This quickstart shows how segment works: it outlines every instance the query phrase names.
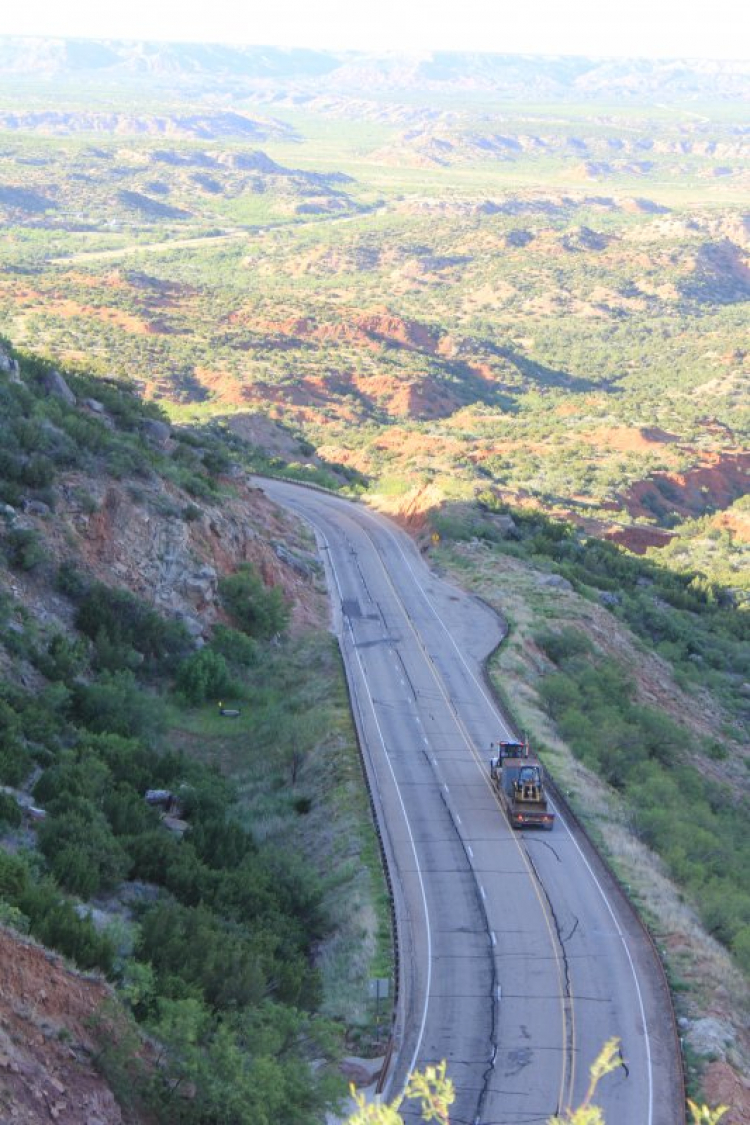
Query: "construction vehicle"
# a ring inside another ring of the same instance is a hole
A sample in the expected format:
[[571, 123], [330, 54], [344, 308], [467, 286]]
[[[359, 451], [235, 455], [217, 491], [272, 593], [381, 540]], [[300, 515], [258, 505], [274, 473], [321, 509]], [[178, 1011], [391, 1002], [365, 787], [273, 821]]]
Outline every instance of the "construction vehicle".
[[555, 814], [549, 806], [545, 790], [543, 767], [537, 758], [530, 753], [528, 744], [515, 741], [501, 741], [491, 744], [491, 750], [496, 752], [490, 761], [490, 775], [492, 783], [505, 810], [510, 824], [514, 828], [537, 826], [552, 830]]

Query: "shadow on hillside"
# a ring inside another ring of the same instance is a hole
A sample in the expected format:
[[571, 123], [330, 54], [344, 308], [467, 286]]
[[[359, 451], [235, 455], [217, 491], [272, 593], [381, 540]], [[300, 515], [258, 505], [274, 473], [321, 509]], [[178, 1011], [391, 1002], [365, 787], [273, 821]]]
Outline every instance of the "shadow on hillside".
[[565, 371], [548, 367], [521, 354], [508, 347], [489, 344], [488, 349], [492, 354], [504, 359], [514, 367], [523, 378], [539, 386], [581, 393], [615, 393], [618, 389], [608, 381], [596, 381], [572, 375]]
[[472, 364], [459, 360], [443, 360], [440, 366], [444, 372], [457, 381], [456, 391], [463, 407], [475, 405], [478, 401], [484, 405], [496, 407], [507, 414], [518, 414], [518, 387], [498, 380], [489, 382], [480, 376]]

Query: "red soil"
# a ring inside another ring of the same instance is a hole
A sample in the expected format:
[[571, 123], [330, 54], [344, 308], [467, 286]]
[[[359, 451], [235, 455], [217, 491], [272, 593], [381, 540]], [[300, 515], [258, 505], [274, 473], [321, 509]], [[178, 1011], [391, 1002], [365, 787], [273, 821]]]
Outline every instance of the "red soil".
[[750, 511], [743, 511], [731, 510], [719, 514], [711, 521], [713, 526], [730, 531], [733, 536], [742, 542], [746, 542], [750, 543]]
[[122, 1115], [106, 1082], [98, 1073], [92, 1061], [96, 1048], [90, 1022], [111, 994], [105, 983], [67, 969], [60, 957], [6, 930], [0, 930], [0, 1086], [2, 1090], [3, 1119], [22, 1125], [40, 1125], [54, 1120], [60, 1125], [79, 1125], [90, 1122], [99, 1125], [122, 1125]]
[[717, 1060], [708, 1064], [703, 1076], [702, 1083], [708, 1103], [713, 1107], [722, 1104], [728, 1107], [726, 1114], [721, 1118], [721, 1125], [746, 1125], [750, 1118], [750, 1078], [740, 1074], [725, 1062]]
[[[728, 508], [737, 499], [747, 493], [750, 482], [750, 453], [746, 452], [704, 454], [704, 464], [683, 473], [656, 472], [645, 480], [637, 482], [622, 495], [623, 504], [632, 517], [648, 518], [657, 513], [673, 512], [685, 518], [700, 516], [710, 510]], [[657, 484], [662, 480], [668, 485], [662, 492]]]
[[307, 317], [291, 317], [276, 321], [258, 320], [253, 317], [252, 311], [241, 309], [231, 314], [228, 319], [232, 323], [241, 323], [260, 333], [313, 339], [324, 342], [345, 342], [376, 351], [386, 343], [397, 344], [409, 350], [419, 350], [431, 353], [451, 354], [455, 346], [452, 340], [438, 342], [425, 326], [415, 321], [407, 320], [384, 311], [351, 316], [338, 322], [328, 322], [317, 325]]
[[[623, 452], [639, 452], [648, 453], [655, 452], [657, 447], [660, 454], [664, 455], [663, 445], [679, 442], [680, 438], [657, 427], [640, 428], [622, 427], [604, 427], [591, 431], [584, 431], [574, 434], [578, 439], [605, 450], [615, 450]], [[575, 413], [576, 408], [574, 406], [571, 411]], [[567, 408], [561, 407], [560, 412]]]
[[674, 536], [674, 533], [652, 527], [632, 526], [619, 526], [615, 525], [604, 533], [604, 538], [624, 546], [633, 553], [641, 555], [646, 553], [649, 548], [666, 546]]

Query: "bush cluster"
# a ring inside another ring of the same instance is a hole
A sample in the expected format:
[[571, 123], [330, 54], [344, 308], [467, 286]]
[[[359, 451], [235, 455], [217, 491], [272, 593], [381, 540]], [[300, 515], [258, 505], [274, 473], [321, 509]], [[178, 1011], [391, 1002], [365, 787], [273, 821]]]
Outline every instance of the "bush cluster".
[[[235, 790], [218, 772], [175, 753], [157, 753], [139, 737], [101, 729], [102, 702], [83, 715], [74, 700], [62, 722], [62, 740], [45, 746], [46, 766], [34, 787], [34, 798], [48, 813], [38, 832], [39, 849], [46, 862], [45, 872], [0, 849], [0, 901], [4, 916], [86, 968], [97, 968], [122, 980], [148, 979], [133, 1005], [136, 1016], [167, 1042], [167, 1062], [145, 1092], [158, 1119], [169, 1120], [170, 1088], [182, 1075], [197, 1087], [195, 1123], [226, 1118], [235, 1093], [214, 1083], [207, 1060], [227, 1051], [235, 1066], [253, 1071], [255, 1082], [280, 1081], [289, 1095], [295, 1070], [306, 1075], [296, 1094], [301, 1121], [307, 1108], [319, 1116], [331, 1093], [327, 1077], [310, 1077], [306, 1043], [330, 1038], [334, 1029], [314, 1014], [321, 997], [318, 975], [311, 962], [312, 947], [325, 931], [320, 888], [300, 861], [265, 852], [234, 817]], [[100, 933], [67, 895], [86, 899], [112, 890], [124, 879], [140, 880], [160, 889], [159, 897], [141, 906], [133, 957], [123, 962], [108, 932]], [[9, 744], [24, 747], [33, 728], [28, 715], [55, 702], [16, 691], [0, 710]], [[143, 797], [147, 788], [170, 789], [189, 829], [182, 838], [169, 832]], [[0, 805], [0, 820], [7, 825], [18, 820], [18, 808], [10, 797]], [[233, 1109], [231, 1119], [240, 1123], [257, 1120], [249, 1109]], [[187, 1056], [181, 1047], [195, 1021], [198, 1028]], [[254, 1056], [246, 1054], [246, 1029], [253, 1024]], [[46, 724], [61, 723], [60, 713], [49, 713]], [[278, 1034], [283, 1025], [286, 1048], [280, 1053]], [[36, 715], [36, 733], [43, 733], [46, 723]], [[108, 674], [101, 674], [88, 690], [107, 681]]]
[[288, 626], [289, 610], [279, 586], [267, 587], [251, 563], [245, 563], [232, 575], [221, 578], [219, 582], [219, 592], [225, 606], [240, 629], [255, 638], [268, 639], [284, 630]]
[[636, 699], [634, 682], [616, 661], [599, 657], [586, 637], [571, 628], [558, 633], [543, 631], [534, 638], [557, 667], [540, 681], [539, 695], [561, 734], [579, 758], [625, 795], [633, 810], [634, 822], [640, 837], [663, 857], [676, 881], [691, 891], [708, 929], [733, 952], [744, 971], [750, 975], [750, 896], [745, 875], [750, 864], [750, 844], [747, 833], [749, 802], [690, 763], [686, 749], [713, 757], [712, 747], [693, 746], [689, 733], [663, 713], [643, 705]]

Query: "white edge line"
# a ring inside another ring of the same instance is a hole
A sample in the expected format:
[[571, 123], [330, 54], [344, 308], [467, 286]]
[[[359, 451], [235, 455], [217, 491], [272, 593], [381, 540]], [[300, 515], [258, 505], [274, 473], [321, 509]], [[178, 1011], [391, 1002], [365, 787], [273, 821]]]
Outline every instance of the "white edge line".
[[[427, 976], [425, 992], [425, 998], [416, 1046], [410, 1063], [407, 1069], [407, 1078], [414, 1071], [424, 1035], [430, 996], [432, 971], [432, 944], [430, 919], [425, 889], [414, 838], [405, 805], [385, 743], [384, 738], [370, 694], [366, 692], [372, 715], [399, 801], [407, 830], [419, 883], [426, 926], [427, 946]], [[316, 527], [328, 548], [329, 562], [340, 600], [344, 600], [327, 538], [321, 530]], [[349, 621], [348, 626], [351, 635], [353, 651], [358, 664], [363, 683], [367, 685], [367, 681], [359, 652], [354, 643], [353, 632]]]
[[650, 1041], [643, 998], [633, 959], [626, 938], [607, 895], [584, 853], [570, 829], [565, 819], [559, 818], [579, 854], [603, 900], [612, 919], [626, 954], [634, 981], [642, 1023], [647, 1061], [648, 1087], [648, 1125], [652, 1125], [653, 1115], [653, 1093], [652, 1060]]

